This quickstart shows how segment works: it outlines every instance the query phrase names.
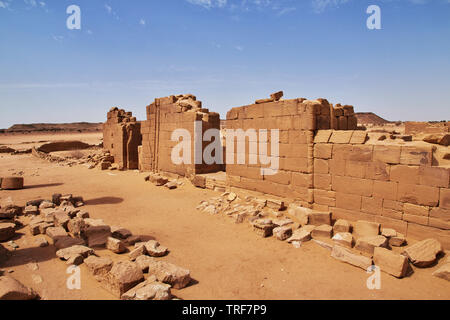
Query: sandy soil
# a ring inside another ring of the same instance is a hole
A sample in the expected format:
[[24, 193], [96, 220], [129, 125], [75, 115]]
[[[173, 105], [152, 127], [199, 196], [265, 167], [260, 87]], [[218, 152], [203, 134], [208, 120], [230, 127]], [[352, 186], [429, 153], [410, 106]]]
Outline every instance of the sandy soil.
[[[70, 193], [83, 196], [86, 202], [85, 208], [93, 218], [100, 218], [110, 225], [118, 225], [127, 228], [137, 235], [155, 238], [170, 249], [170, 254], [162, 259], [190, 269], [195, 283], [181, 290], [172, 290], [176, 296], [183, 299], [450, 299], [450, 286], [448, 282], [431, 275], [437, 267], [422, 269], [415, 268], [412, 276], [400, 280], [382, 272], [380, 290], [369, 290], [365, 284], [370, 275], [363, 270], [330, 258], [330, 252], [311, 241], [297, 248], [273, 238], [263, 239], [258, 237], [247, 224], [234, 224], [229, 217], [201, 213], [195, 209], [200, 201], [219, 194], [213, 191], [197, 189], [188, 183], [175, 190], [157, 187], [143, 180], [144, 174], [134, 171], [118, 172], [90, 170], [82, 166], [64, 167], [27, 155], [0, 155], [0, 176], [9, 176], [13, 172], [24, 171], [26, 189], [15, 191], [0, 191], [0, 202], [11, 200], [22, 206], [28, 200], [38, 198], [50, 198], [53, 193]], [[36, 290], [46, 299], [115, 299], [110, 293], [102, 288], [89, 273], [85, 266], [81, 266], [82, 285], [81, 290], [66, 289], [67, 265], [55, 258], [54, 247], [37, 248], [26, 227], [18, 231], [19, 235], [15, 242], [20, 246], [8, 262], [0, 266], [4, 270], [12, 270], [11, 275]], [[127, 255], [115, 255], [105, 250], [95, 250], [100, 255], [109, 255], [115, 259], [127, 259]], [[37, 261], [39, 269], [34, 271], [27, 265], [32, 260]], [[33, 275], [40, 275], [43, 281], [38, 285], [33, 279]]]
[[0, 145], [4, 145], [18, 150], [30, 148], [34, 146], [38, 146], [50, 141], [62, 141], [75, 140], [84, 142], [90, 144], [95, 145], [99, 144], [102, 140], [103, 135], [102, 132], [87, 132], [83, 133], [56, 133], [22, 134], [0, 134]]

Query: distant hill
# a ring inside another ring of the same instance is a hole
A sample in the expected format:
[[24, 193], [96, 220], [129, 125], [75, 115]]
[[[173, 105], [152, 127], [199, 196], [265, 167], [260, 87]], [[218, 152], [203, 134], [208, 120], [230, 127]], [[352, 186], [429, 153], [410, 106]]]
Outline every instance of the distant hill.
[[371, 112], [359, 112], [355, 114], [357, 118], [359, 124], [363, 125], [366, 124], [381, 125], [391, 123], [391, 121], [386, 120], [375, 114]]
[[78, 123], [69, 123], [53, 124], [47, 123], [25, 124], [16, 124], [7, 129], [0, 130], [0, 132], [7, 133], [21, 133], [44, 132], [93, 132], [102, 130], [102, 123], [77, 122]]

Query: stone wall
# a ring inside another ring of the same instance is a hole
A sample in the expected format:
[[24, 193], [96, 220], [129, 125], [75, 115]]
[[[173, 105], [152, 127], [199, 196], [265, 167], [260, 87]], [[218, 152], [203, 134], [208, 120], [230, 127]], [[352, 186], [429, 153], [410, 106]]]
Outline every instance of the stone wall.
[[138, 157], [138, 146], [142, 143], [141, 126], [140, 122], [137, 122], [135, 117], [133, 117], [131, 112], [125, 112], [125, 110], [114, 107], [107, 113], [107, 120], [103, 125], [103, 146], [104, 150], [109, 151], [114, 158], [114, 162], [118, 164], [120, 169], [138, 169], [139, 164]]
[[[147, 171], [171, 173], [183, 176], [189, 176], [193, 174], [216, 172], [224, 168], [223, 164], [216, 164], [208, 165], [203, 162], [198, 164], [194, 163], [194, 124], [196, 121], [201, 122], [202, 128], [202, 135], [207, 129], [214, 128], [220, 130], [220, 117], [218, 113], [210, 112], [208, 109], [202, 108], [202, 102], [197, 100], [195, 96], [189, 94], [185, 95], [171, 96], [157, 99], [147, 107], [147, 120], [142, 122], [142, 141], [141, 156], [142, 163], [140, 164], [141, 170]], [[172, 148], [178, 144], [178, 141], [171, 141], [172, 132], [177, 129], [185, 129], [189, 132], [191, 139], [191, 164], [183, 164], [177, 165], [172, 162], [171, 158]], [[208, 143], [203, 143], [202, 151]]]
[[351, 220], [367, 220], [381, 223], [386, 227], [391, 227], [402, 233], [421, 239], [426, 235], [437, 238], [448, 247], [450, 243], [450, 192], [449, 188], [450, 168], [432, 166], [433, 146], [399, 145], [388, 145], [384, 144], [368, 145], [354, 139], [354, 134], [361, 134], [357, 131], [333, 131], [327, 130], [316, 133], [314, 148], [314, 209], [331, 211], [334, 218], [343, 218]]
[[[333, 107], [326, 99], [310, 100], [300, 98], [290, 100], [268, 101], [270, 99], [259, 100], [254, 104], [231, 109], [227, 114], [227, 137], [230, 129], [236, 130], [241, 129], [245, 130], [252, 129], [258, 130], [265, 129], [279, 129], [279, 155], [278, 159], [279, 169], [276, 174], [261, 175], [261, 168], [267, 167], [259, 161], [253, 164], [249, 161], [250, 157], [249, 150], [250, 141], [247, 137], [245, 144], [245, 155], [239, 155], [243, 151], [238, 150], [238, 140], [234, 144], [234, 150], [231, 150], [227, 139], [227, 151], [234, 160], [232, 164], [227, 160], [226, 168], [228, 185], [270, 194], [299, 201], [304, 204], [313, 204], [313, 141], [315, 129], [329, 129], [341, 115], [335, 116]], [[236, 159], [240, 156], [245, 157], [245, 164], [239, 164]], [[345, 117], [342, 110], [342, 115], [348, 123], [348, 117], [355, 116], [349, 112]], [[351, 120], [351, 126], [356, 128], [356, 121]], [[257, 156], [265, 153], [258, 149]], [[270, 131], [268, 135], [269, 149], [270, 151]]]

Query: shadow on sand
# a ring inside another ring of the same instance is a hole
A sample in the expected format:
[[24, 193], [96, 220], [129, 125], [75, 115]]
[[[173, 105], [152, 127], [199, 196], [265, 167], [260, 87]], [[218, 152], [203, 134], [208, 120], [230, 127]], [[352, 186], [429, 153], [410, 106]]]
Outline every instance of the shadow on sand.
[[117, 204], [123, 202], [123, 198], [115, 197], [98, 197], [100, 198], [89, 199], [84, 202], [87, 205], [94, 205], [113, 204]]

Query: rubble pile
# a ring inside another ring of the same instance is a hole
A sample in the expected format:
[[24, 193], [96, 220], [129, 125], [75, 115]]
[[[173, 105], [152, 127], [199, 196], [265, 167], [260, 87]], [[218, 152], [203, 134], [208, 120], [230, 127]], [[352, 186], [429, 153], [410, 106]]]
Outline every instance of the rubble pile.
[[[331, 213], [317, 211], [294, 204], [290, 204], [286, 209], [284, 201], [271, 199], [262, 199], [251, 196], [242, 198], [233, 192], [225, 192], [218, 197], [214, 197], [202, 202], [195, 208], [202, 212], [212, 214], [222, 214], [231, 218], [236, 223], [248, 222], [258, 236], [265, 238], [270, 237], [292, 244], [294, 248], [299, 248], [304, 242], [312, 241], [329, 250], [333, 258], [366, 270], [374, 264], [384, 272], [398, 278], [402, 278], [412, 274], [412, 267], [425, 268], [435, 265], [444, 252], [440, 243], [434, 239], [427, 239], [408, 246], [404, 235], [391, 228], [383, 228], [381, 224], [369, 221], [360, 220], [353, 223], [343, 219], [333, 221]], [[449, 259], [432, 275], [449, 280]], [[405, 247], [393, 250], [393, 247]]]

